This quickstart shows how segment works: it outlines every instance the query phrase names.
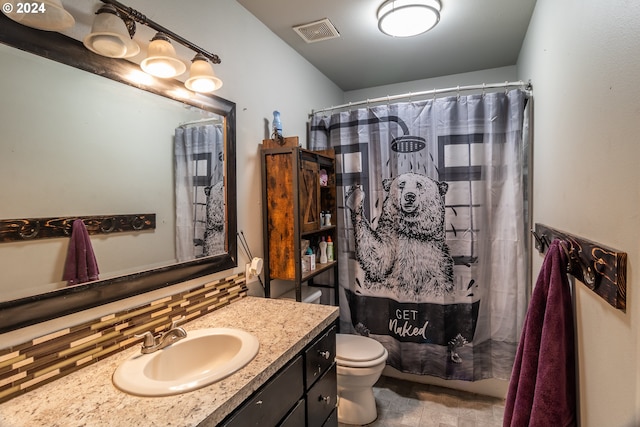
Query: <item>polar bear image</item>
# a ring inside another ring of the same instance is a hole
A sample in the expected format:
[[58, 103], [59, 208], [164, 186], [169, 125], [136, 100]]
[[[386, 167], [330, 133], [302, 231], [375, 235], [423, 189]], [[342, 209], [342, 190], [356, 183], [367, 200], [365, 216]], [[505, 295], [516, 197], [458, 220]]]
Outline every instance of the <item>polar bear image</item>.
[[207, 197], [206, 208], [206, 227], [204, 235], [204, 255], [206, 256], [219, 254], [224, 252], [225, 222], [225, 213], [224, 192], [223, 181], [219, 181], [216, 185], [205, 187], [205, 193]]
[[345, 203], [351, 214], [355, 236], [355, 250], [356, 258], [365, 274], [365, 283], [361, 284], [364, 289], [372, 293], [384, 293], [393, 295], [402, 301], [420, 301], [426, 296], [432, 297], [445, 295], [453, 291], [453, 261], [445, 240], [445, 213], [444, 196], [448, 189], [447, 182], [439, 182], [420, 174], [412, 173], [404, 173], [394, 178], [383, 180], [383, 186], [386, 193], [381, 214], [375, 230], [364, 214], [364, 193], [360, 187], [353, 188], [347, 193]]

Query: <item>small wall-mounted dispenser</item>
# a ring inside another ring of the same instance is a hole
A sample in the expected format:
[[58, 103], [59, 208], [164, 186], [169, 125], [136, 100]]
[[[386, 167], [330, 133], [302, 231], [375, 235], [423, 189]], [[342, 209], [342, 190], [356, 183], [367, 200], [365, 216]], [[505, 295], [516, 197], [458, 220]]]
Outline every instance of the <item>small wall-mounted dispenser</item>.
[[258, 280], [258, 278], [263, 268], [263, 259], [258, 257], [254, 257], [251, 262], [246, 264], [245, 273], [247, 283]]

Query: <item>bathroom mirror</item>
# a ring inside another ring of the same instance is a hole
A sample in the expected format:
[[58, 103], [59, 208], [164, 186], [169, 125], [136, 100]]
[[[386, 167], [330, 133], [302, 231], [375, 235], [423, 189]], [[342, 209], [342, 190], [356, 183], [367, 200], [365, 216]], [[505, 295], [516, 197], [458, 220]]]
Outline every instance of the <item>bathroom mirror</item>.
[[[85, 216], [89, 215], [156, 214], [156, 229], [91, 237], [100, 268], [100, 280], [73, 286], [47, 281], [33, 283], [31, 272], [64, 263], [66, 240], [62, 238], [0, 243], [6, 264], [1, 267], [5, 283], [0, 289], [0, 333], [237, 266], [235, 146], [235, 104], [217, 96], [196, 94], [185, 89], [180, 81], [155, 79], [142, 74], [138, 66], [125, 60], [105, 58], [88, 51], [80, 42], [58, 33], [35, 30], [18, 24], [0, 14], [0, 64], [23, 62], [30, 66], [23, 72], [12, 68], [12, 76], [3, 73], [1, 114], [6, 122], [18, 123], [24, 131], [2, 129], [0, 145], [3, 158], [18, 160], [4, 163], [2, 177], [5, 190], [0, 197], [0, 219]], [[173, 142], [175, 128], [205, 124], [216, 125], [223, 136], [221, 153], [224, 182], [224, 251], [214, 256], [198, 256], [179, 262], [176, 257], [175, 236], [176, 223]], [[53, 106], [46, 118], [35, 115], [44, 106]], [[98, 247], [108, 261], [101, 265]], [[113, 104], [107, 107], [91, 104], [109, 101]], [[73, 81], [77, 87], [63, 85]], [[44, 273], [53, 277], [58, 273]], [[38, 144], [28, 142], [35, 138]]]

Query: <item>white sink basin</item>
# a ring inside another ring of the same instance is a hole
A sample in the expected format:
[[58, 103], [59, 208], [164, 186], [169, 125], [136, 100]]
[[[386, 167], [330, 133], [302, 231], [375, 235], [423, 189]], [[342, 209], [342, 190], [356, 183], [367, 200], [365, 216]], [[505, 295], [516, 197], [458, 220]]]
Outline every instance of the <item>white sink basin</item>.
[[113, 374], [113, 381], [116, 387], [128, 393], [141, 396], [164, 396], [185, 393], [209, 385], [230, 375], [248, 364], [258, 352], [259, 343], [256, 337], [242, 330], [229, 328], [208, 328], [188, 332], [187, 337], [161, 350], [148, 354], [138, 353], [123, 362]]

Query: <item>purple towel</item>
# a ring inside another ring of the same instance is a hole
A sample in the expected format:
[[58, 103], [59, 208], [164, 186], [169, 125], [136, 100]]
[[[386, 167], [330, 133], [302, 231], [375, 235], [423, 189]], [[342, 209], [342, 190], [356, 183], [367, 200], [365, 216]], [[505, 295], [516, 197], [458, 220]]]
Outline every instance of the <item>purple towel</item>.
[[568, 259], [558, 240], [553, 241], [545, 258], [535, 286], [525, 319], [508, 390], [503, 423], [503, 427], [563, 427], [576, 425], [576, 407], [574, 331], [571, 294], [566, 271]]
[[73, 223], [72, 228], [72, 232], [65, 265], [63, 280], [67, 281], [69, 286], [98, 279], [99, 270], [86, 226], [82, 220], [77, 219]]

